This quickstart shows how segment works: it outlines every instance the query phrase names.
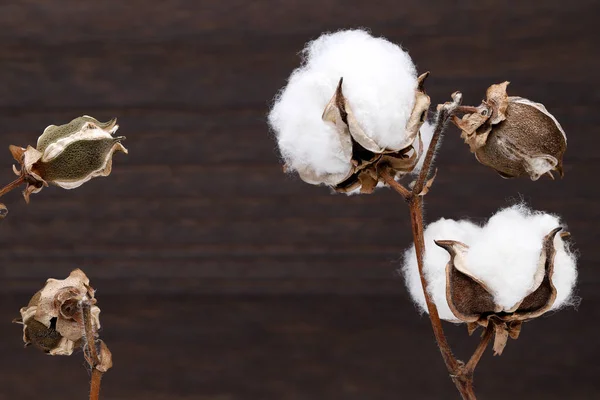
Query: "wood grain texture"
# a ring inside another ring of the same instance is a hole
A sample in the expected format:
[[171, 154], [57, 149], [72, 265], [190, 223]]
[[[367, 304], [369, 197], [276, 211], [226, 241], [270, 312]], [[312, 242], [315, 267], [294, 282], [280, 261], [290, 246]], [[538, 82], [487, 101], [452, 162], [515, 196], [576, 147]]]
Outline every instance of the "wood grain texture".
[[[408, 312], [409, 299], [404, 296], [208, 296], [180, 295], [143, 297], [124, 295], [99, 298], [104, 327], [102, 336], [113, 352], [115, 367], [104, 376], [102, 398], [109, 400], [141, 399], [154, 400], [324, 400], [453, 399], [457, 398], [451, 379], [444, 377], [444, 367], [424, 319]], [[598, 392], [596, 381], [600, 368], [589, 346], [597, 336], [597, 327], [581, 319], [581, 312], [598, 319], [600, 312], [583, 305], [580, 313], [565, 312], [524, 325], [519, 341], [510, 340], [502, 357], [493, 357], [491, 347], [484, 355], [476, 374], [477, 393], [484, 399], [507, 399], [587, 400], [597, 398]], [[6, 324], [0, 335], [0, 348], [6, 366], [0, 375], [0, 399], [36, 399], [41, 388], [46, 399], [83, 399], [88, 388], [82, 353], [67, 357], [48, 357], [31, 348], [21, 349], [19, 326]], [[464, 356], [473, 351], [478, 338], [467, 336], [465, 326], [448, 326], [449, 338], [458, 354]], [[1, 321], [9, 321], [27, 298], [20, 295], [2, 298]], [[591, 303], [600, 300], [597, 295], [590, 298]]]
[[[503, 358], [485, 357], [475, 379], [482, 398], [585, 399], [600, 397], [595, 380], [600, 350], [597, 346], [600, 272], [598, 185], [600, 105], [597, 18], [600, 2], [593, 0], [514, 2], [491, 0], [449, 2], [325, 0], [122, 1], [28, 0], [0, 3], [0, 131], [4, 146], [33, 144], [46, 125], [65, 123], [84, 113], [102, 119], [118, 116], [130, 155], [116, 154], [111, 177], [93, 180], [73, 192], [47, 187], [26, 206], [17, 192], [2, 198], [11, 212], [0, 228], [1, 320], [8, 324], [1, 332], [0, 399], [34, 399], [42, 386], [44, 399], [83, 398], [86, 383], [82, 360], [49, 358], [20, 349], [18, 328], [7, 323], [47, 277], [63, 277], [75, 266], [86, 270], [104, 303], [105, 335], [115, 354], [115, 370], [105, 377], [106, 399], [305, 400], [338, 399], [455, 398], [425, 319], [416, 317], [397, 271], [403, 251], [411, 243], [408, 212], [400, 197], [384, 189], [370, 196], [332, 195], [327, 189], [310, 186], [282, 172], [275, 143], [265, 121], [270, 102], [299, 62], [298, 51], [323, 31], [363, 26], [408, 48], [420, 71], [432, 71], [426, 87], [434, 104], [447, 101], [451, 93], [461, 89], [466, 103], [479, 104], [489, 84], [510, 80], [509, 93], [543, 102], [562, 124], [569, 138], [563, 181], [504, 180], [476, 162], [454, 128], [449, 130], [437, 159], [440, 172], [426, 202], [426, 220], [469, 217], [481, 222], [499, 208], [524, 200], [536, 208], [563, 215], [580, 253], [580, 312], [568, 310], [525, 326], [523, 339], [510, 343]], [[0, 183], [12, 180], [10, 153], [0, 151]], [[451, 334], [462, 355], [472, 347], [461, 329]], [[23, 383], [28, 370], [37, 384]]]

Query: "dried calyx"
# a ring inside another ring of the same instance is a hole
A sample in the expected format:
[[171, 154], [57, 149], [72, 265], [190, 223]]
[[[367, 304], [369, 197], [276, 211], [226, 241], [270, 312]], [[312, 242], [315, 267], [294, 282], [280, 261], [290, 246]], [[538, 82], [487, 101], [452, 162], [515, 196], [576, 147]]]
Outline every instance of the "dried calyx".
[[495, 355], [501, 355], [509, 337], [517, 339], [521, 329], [522, 323], [538, 317], [550, 310], [556, 299], [557, 291], [552, 281], [554, 270], [554, 260], [556, 252], [554, 245], [554, 238], [561, 228], [555, 228], [544, 238], [542, 250], [538, 262], [534, 277], [533, 284], [522, 299], [510, 307], [499, 305], [494, 299], [494, 292], [470, 270], [465, 257], [470, 248], [461, 242], [450, 240], [441, 240], [434, 243], [450, 252], [450, 260], [446, 267], [446, 298], [451, 311], [459, 320], [466, 323], [470, 334], [479, 326], [487, 327], [493, 323], [495, 334], [494, 351]]
[[20, 165], [19, 169], [13, 166], [15, 174], [23, 178], [27, 185], [23, 194], [25, 199], [28, 203], [31, 193], [37, 193], [50, 183], [66, 189], [72, 189], [78, 187], [92, 178], [99, 176], [109, 176], [112, 166], [112, 156], [115, 151], [128, 152], [120, 142], [126, 138], [122, 136], [113, 136], [118, 128], [115, 118], [105, 123], [88, 116], [84, 116], [74, 119], [68, 124], [57, 126], [49, 125], [38, 139], [36, 149], [31, 146], [24, 148], [16, 146], [10, 146], [10, 150], [14, 158]]
[[81, 347], [86, 347], [88, 339], [86, 335], [84, 308], [89, 310], [89, 317], [94, 338], [94, 342], [98, 343], [101, 360], [96, 367], [103, 372], [112, 366], [112, 358], [105, 344], [100, 340], [96, 340], [97, 332], [100, 327], [99, 315], [101, 310], [96, 306], [94, 290], [89, 284], [89, 280], [83, 271], [76, 269], [64, 280], [48, 279], [44, 287], [34, 295], [27, 306], [20, 309], [21, 319], [14, 321], [23, 325], [23, 339], [26, 346], [32, 345], [51, 355], [71, 355], [74, 349]]
[[454, 115], [453, 122], [462, 131], [461, 136], [469, 146], [479, 162], [494, 169], [504, 178], [527, 176], [534, 180], [545, 174], [553, 179], [552, 171], [557, 171], [562, 178], [563, 174], [562, 159], [567, 147], [566, 134], [554, 116], [549, 113], [543, 105], [520, 97], [508, 96], [507, 91], [508, 82], [489, 86], [486, 98], [479, 107], [462, 107], [467, 113], [460, 119]]
[[[403, 132], [399, 136], [404, 138], [402, 144], [395, 149], [391, 149], [381, 146], [366, 134], [352, 112], [352, 106], [344, 96], [343, 91], [343, 77], [339, 82], [336, 92], [323, 112], [322, 119], [335, 125], [341, 141], [344, 154], [351, 159], [351, 167], [347, 176], [328, 183], [338, 192], [350, 192], [360, 188], [360, 193], [372, 193], [381, 179], [378, 171], [382, 168], [387, 169], [396, 179], [414, 170], [423, 151], [423, 145], [415, 141], [420, 139], [419, 131], [426, 119], [430, 103], [430, 97], [424, 93], [423, 84], [429, 73], [425, 73], [418, 77], [418, 86], [415, 92], [414, 106]], [[310, 183], [313, 178], [299, 171], [302, 179]]]

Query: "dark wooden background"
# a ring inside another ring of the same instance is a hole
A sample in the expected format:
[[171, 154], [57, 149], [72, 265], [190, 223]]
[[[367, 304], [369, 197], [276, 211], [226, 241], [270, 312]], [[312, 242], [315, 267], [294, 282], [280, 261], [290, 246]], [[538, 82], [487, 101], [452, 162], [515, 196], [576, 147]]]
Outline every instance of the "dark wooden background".
[[[116, 154], [112, 177], [95, 180], [74, 191], [46, 188], [27, 206], [17, 192], [3, 198], [11, 212], [0, 228], [0, 399], [85, 399], [87, 378], [82, 355], [54, 359], [22, 346], [19, 327], [9, 322], [47, 277], [62, 277], [77, 266], [91, 277], [103, 310], [103, 336], [114, 352], [115, 366], [104, 379], [103, 399], [300, 400], [457, 399], [433, 341], [428, 321], [417, 314], [396, 271], [402, 250], [410, 244], [408, 213], [399, 197], [384, 189], [371, 196], [344, 197], [284, 175], [265, 118], [270, 101], [298, 62], [297, 51], [323, 31], [363, 26], [408, 48], [420, 71], [433, 71], [427, 87], [434, 103], [446, 101], [454, 90], [464, 91], [465, 103], [478, 104], [489, 84], [510, 80], [510, 93], [545, 103], [569, 134], [564, 181], [504, 180], [475, 161], [453, 127], [449, 130], [438, 159], [439, 175], [427, 201], [427, 220], [442, 217], [484, 219], [497, 209], [523, 199], [537, 208], [564, 215], [580, 251], [579, 310], [568, 309], [526, 325], [518, 342], [511, 341], [502, 357], [484, 356], [475, 380], [482, 399], [599, 399], [600, 261], [598, 218], [600, 68], [597, 0], [514, 2], [490, 0], [468, 1], [240, 1], [51, 1], [31, 0], [0, 3], [0, 129], [2, 146], [33, 144], [46, 125], [64, 123], [84, 113], [102, 119], [118, 116], [130, 155]], [[458, 354], [465, 357], [476, 343], [462, 327], [447, 327]], [[0, 152], [0, 181], [10, 182], [12, 160], [8, 151]]]

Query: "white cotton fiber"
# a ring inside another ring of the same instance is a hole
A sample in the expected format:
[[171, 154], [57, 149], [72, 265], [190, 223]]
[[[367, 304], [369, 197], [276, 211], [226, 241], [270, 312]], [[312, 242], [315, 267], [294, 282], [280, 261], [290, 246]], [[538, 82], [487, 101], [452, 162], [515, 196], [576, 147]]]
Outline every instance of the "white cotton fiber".
[[280, 150], [285, 161], [292, 170], [312, 169], [319, 177], [331, 174], [342, 175], [350, 170], [350, 159], [342, 154], [341, 142], [332, 123], [321, 120], [323, 111], [334, 94], [339, 81], [343, 77], [343, 92], [365, 134], [374, 140], [379, 146], [399, 151], [405, 135], [405, 126], [413, 108], [417, 81], [416, 69], [408, 54], [398, 46], [382, 38], [376, 38], [362, 30], [350, 30], [323, 35], [314, 41], [308, 43], [302, 54], [304, 58], [302, 66], [294, 71], [285, 87], [276, 98], [268, 119], [271, 127], [276, 134]]
[[[450, 258], [448, 252], [435, 244], [433, 240], [453, 240], [468, 243], [476, 236], [480, 229], [477, 225], [465, 220], [457, 221], [443, 218], [427, 226], [424, 232], [425, 244], [426, 248], [424, 262], [424, 274], [428, 284], [430, 293], [434, 302], [438, 308], [440, 318], [451, 321], [458, 321], [450, 309], [446, 300], [446, 283], [445, 268]], [[404, 253], [403, 275], [411, 296], [421, 312], [427, 311], [425, 299], [418, 270], [415, 249], [414, 245]]]
[[[447, 320], [456, 321], [456, 317], [451, 313], [446, 300], [446, 278], [445, 269], [450, 257], [446, 251], [435, 245], [434, 240], [457, 240], [470, 246], [465, 258], [465, 264], [469, 270], [493, 291], [495, 302], [508, 310], [527, 295], [533, 286], [535, 273], [542, 248], [544, 237], [556, 227], [564, 226], [556, 216], [537, 212], [533, 212], [522, 206], [515, 206], [498, 211], [483, 228], [466, 221], [441, 220], [429, 225], [425, 231], [426, 250], [424, 271], [429, 284], [429, 291], [440, 312], [440, 317]], [[557, 253], [554, 260], [554, 272], [552, 281], [557, 290], [557, 297], [552, 309], [556, 309], [572, 303], [572, 292], [577, 277], [575, 256], [570, 252], [558, 234], [554, 242]], [[414, 246], [405, 253], [403, 272], [411, 295], [421, 310], [425, 310], [425, 302], [418, 274]]]

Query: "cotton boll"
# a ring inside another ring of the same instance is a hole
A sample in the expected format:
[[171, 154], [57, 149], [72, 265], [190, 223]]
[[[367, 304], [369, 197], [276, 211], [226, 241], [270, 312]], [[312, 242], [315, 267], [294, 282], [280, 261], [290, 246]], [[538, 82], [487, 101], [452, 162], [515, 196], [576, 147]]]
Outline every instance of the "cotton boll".
[[[304, 51], [307, 69], [323, 74], [328, 80], [323, 85], [335, 88], [340, 78], [344, 77], [344, 94], [364, 132], [381, 147], [393, 150], [402, 150], [404, 129], [414, 106], [417, 77], [416, 69], [409, 55], [398, 46], [382, 38], [376, 38], [362, 30], [348, 30], [324, 35], [309, 44]], [[326, 97], [327, 101], [332, 97], [334, 90], [329, 90]]]
[[295, 70], [285, 87], [276, 98], [268, 119], [270, 125], [276, 136], [282, 156], [290, 170], [298, 172], [303, 180], [315, 184], [323, 183], [334, 186], [349, 176], [352, 168], [352, 143], [349, 135], [341, 133], [331, 121], [323, 121], [322, 116], [325, 108], [336, 91], [339, 81], [343, 78], [343, 94], [363, 132], [383, 149], [399, 151], [406, 147], [406, 125], [415, 104], [415, 91], [417, 87], [416, 69], [407, 53], [398, 46], [382, 38], [375, 38], [363, 30], [352, 30], [323, 35], [308, 44], [303, 52], [304, 61], [302, 66]]
[[[424, 272], [428, 285], [428, 289], [442, 319], [458, 322], [448, 305], [446, 294], [446, 267], [450, 259], [447, 251], [435, 245], [434, 240], [454, 240], [465, 244], [469, 247], [464, 258], [464, 264], [472, 275], [484, 284], [493, 294], [495, 303], [508, 312], [534, 289], [534, 278], [542, 250], [544, 238], [554, 229], [563, 225], [557, 216], [532, 211], [521, 205], [501, 210], [489, 219], [486, 225], [480, 227], [468, 221], [457, 221], [442, 219], [429, 225], [424, 232], [426, 249], [424, 263]], [[577, 277], [575, 257], [558, 234], [554, 239], [555, 253], [552, 282], [556, 289], [557, 295], [551, 309], [555, 309], [574, 303], [572, 293]], [[403, 271], [410, 294], [421, 310], [426, 311], [426, 305], [419, 277], [414, 246], [405, 252]]]
[[322, 121], [321, 116], [331, 94], [335, 89], [335, 83], [328, 87], [326, 81], [321, 74], [309, 73], [307, 69], [299, 69], [290, 78], [288, 85], [279, 95], [269, 115], [269, 123], [276, 133], [280, 150], [283, 157], [290, 170], [302, 172], [307, 169], [313, 171], [317, 180], [324, 181], [331, 179], [339, 181], [343, 179], [349, 174], [351, 167], [351, 153], [345, 152], [343, 148], [343, 140], [333, 125]]
[[[436, 245], [434, 240], [454, 240], [469, 244], [479, 232], [480, 228], [469, 221], [456, 221], [448, 219], [441, 219], [428, 225], [424, 232], [425, 245], [424, 272], [428, 287], [428, 291], [437, 307], [440, 318], [450, 321], [459, 322], [450, 309], [446, 297], [446, 266], [450, 259], [448, 252]], [[404, 264], [402, 270], [409, 291], [418, 308], [423, 312], [427, 311], [425, 299], [419, 275], [415, 249], [414, 245], [404, 253]]]
[[[543, 239], [553, 229], [562, 225], [557, 216], [533, 212], [522, 206], [516, 206], [502, 210], [493, 216], [483, 228], [476, 241], [470, 244], [466, 258], [466, 262], [472, 272], [479, 278], [493, 291], [495, 302], [506, 309], [510, 309], [524, 298], [531, 291], [534, 284], [534, 276], [542, 249]], [[555, 257], [553, 284], [559, 283], [556, 300], [553, 307], [560, 307], [569, 297], [576, 278], [575, 260], [567, 254], [562, 240], [558, 238], [555, 242], [558, 257]]]
[[501, 211], [494, 215], [483, 229], [475, 242], [469, 243], [469, 250], [466, 257], [466, 263], [474, 274], [483, 281], [494, 294], [495, 302], [506, 310], [510, 309], [527, 295], [534, 283], [534, 277], [541, 251], [544, 237], [553, 229], [561, 225], [556, 217], [548, 215], [530, 215], [523, 207], [513, 207]]

